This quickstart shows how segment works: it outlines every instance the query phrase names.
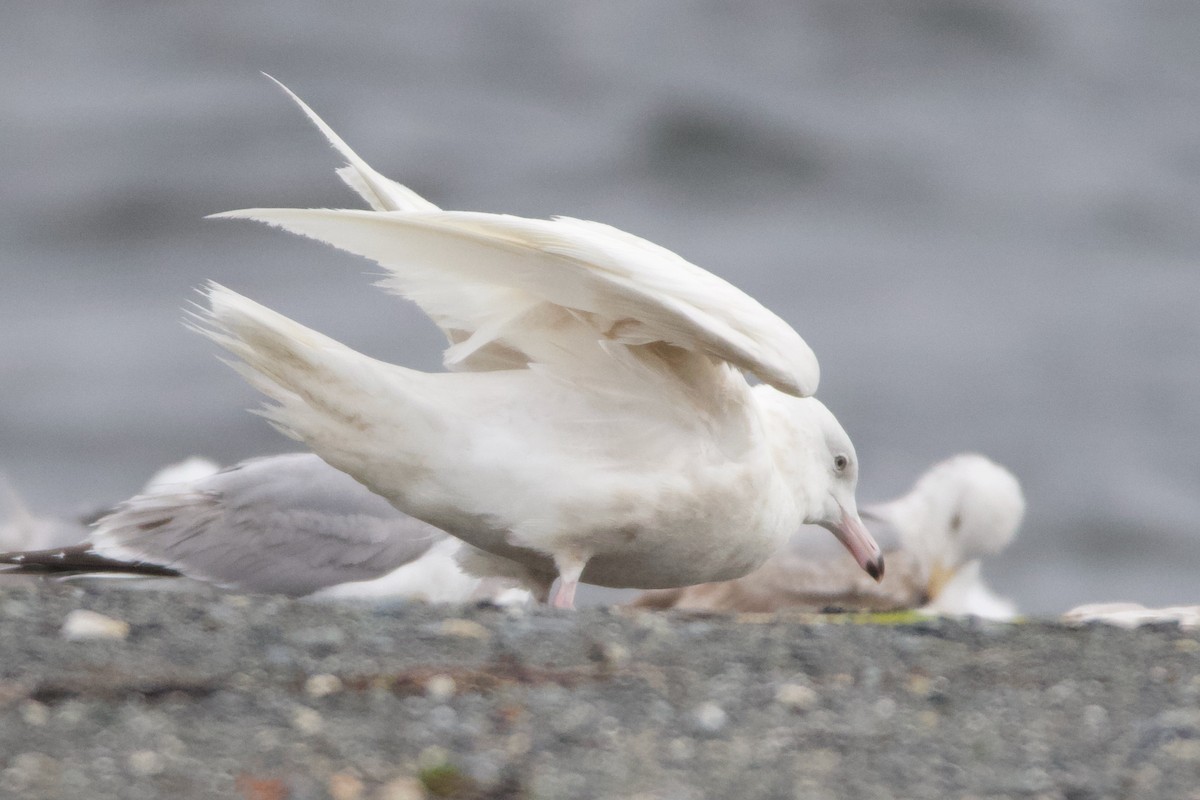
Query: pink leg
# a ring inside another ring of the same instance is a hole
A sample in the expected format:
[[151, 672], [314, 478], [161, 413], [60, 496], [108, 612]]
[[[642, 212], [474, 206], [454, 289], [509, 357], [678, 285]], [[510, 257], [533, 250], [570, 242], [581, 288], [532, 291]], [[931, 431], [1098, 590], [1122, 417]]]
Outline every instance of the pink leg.
[[580, 576], [588, 559], [573, 555], [560, 555], [555, 557], [555, 562], [559, 572], [558, 586], [551, 599], [551, 605], [556, 608], [574, 609], [574, 597]]

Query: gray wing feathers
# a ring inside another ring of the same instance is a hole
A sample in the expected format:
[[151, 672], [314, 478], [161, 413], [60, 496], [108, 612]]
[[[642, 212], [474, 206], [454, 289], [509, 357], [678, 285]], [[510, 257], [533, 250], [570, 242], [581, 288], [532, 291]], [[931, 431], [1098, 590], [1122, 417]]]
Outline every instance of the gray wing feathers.
[[239, 590], [301, 596], [338, 583], [375, 579], [417, 559], [448, 534], [403, 514], [356, 481], [310, 453], [254, 459], [180, 489], [170, 489], [130, 499], [98, 522], [93, 538], [95, 551], [108, 557], [152, 562], [176, 569], [186, 575]]

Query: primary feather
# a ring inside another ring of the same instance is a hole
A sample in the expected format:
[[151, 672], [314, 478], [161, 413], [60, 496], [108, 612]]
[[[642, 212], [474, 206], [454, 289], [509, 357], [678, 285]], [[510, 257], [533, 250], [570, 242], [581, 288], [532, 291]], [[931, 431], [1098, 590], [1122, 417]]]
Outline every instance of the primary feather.
[[802, 396], [815, 394], [819, 381], [819, 365], [810, 348], [791, 327], [742, 291], [659, 245], [605, 224], [563, 217], [543, 221], [498, 214], [444, 211], [406, 187], [379, 174], [364, 161], [310, 107], [280, 82], [270, 78], [295, 102], [348, 163], [337, 174], [377, 212], [398, 212], [386, 214], [346, 210], [248, 209], [213, 216], [259, 220], [373, 259], [390, 271], [380, 285], [419, 304], [452, 341], [445, 358], [447, 368], [468, 370], [511, 368], [546, 357], [545, 338], [566, 339], [564, 328], [575, 327], [586, 342], [601, 337], [625, 344], [647, 344], [660, 341], [725, 360], [785, 392]]

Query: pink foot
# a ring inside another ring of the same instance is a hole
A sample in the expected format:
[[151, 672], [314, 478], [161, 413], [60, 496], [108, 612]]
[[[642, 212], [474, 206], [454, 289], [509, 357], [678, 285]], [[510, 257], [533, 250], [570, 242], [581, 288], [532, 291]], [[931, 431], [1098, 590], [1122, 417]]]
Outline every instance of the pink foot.
[[554, 560], [559, 572], [559, 579], [557, 587], [551, 599], [551, 605], [556, 608], [574, 609], [574, 598], [579, 579], [586, 564], [587, 558], [574, 555], [556, 555]]
[[554, 593], [550, 604], [555, 608], [574, 609], [574, 595], [579, 581], [569, 581], [560, 579], [557, 589]]

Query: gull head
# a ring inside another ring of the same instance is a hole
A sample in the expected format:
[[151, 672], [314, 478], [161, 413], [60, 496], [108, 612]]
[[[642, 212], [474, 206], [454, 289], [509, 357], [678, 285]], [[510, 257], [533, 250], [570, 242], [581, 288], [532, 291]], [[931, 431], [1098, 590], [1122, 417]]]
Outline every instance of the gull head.
[[804, 478], [796, 484], [802, 486], [801, 497], [804, 523], [820, 525], [830, 531], [852, 555], [861, 568], [877, 581], [883, 579], [884, 561], [881, 549], [860, 518], [855, 497], [858, 474], [858, 459], [851, 440], [833, 414], [818, 399], [788, 397], [785, 401], [788, 406], [790, 427], [793, 435], [789, 437], [787, 458]]
[[982, 557], [1003, 551], [1016, 535], [1025, 511], [1025, 501], [1018, 481], [1008, 470], [980, 455], [967, 453], [955, 456], [938, 463], [921, 476], [907, 494], [888, 502], [863, 508], [863, 516], [890, 524], [899, 536], [902, 546], [930, 569], [933, 582], [940, 585], [950, 580], [962, 566]]

